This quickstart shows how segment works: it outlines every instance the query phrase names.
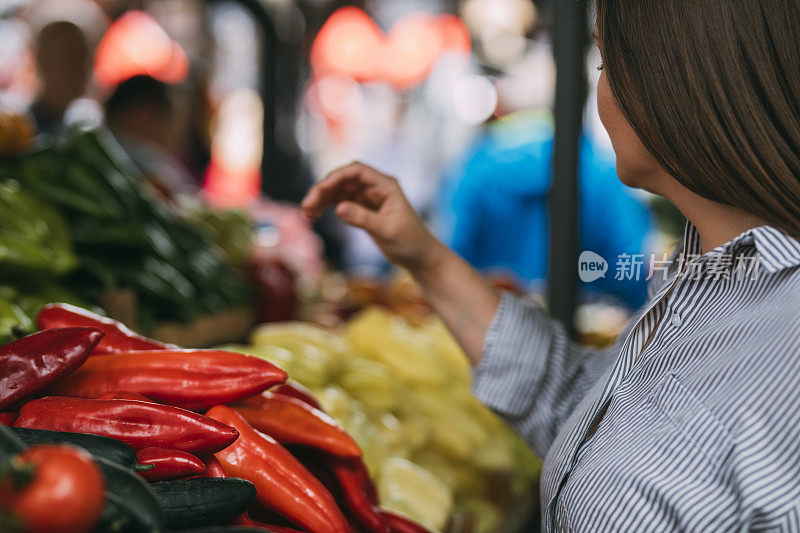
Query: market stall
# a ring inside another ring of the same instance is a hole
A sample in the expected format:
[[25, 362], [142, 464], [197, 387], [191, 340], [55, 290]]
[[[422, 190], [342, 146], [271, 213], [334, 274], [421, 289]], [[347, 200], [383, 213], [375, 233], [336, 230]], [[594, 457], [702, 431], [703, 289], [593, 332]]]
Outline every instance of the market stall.
[[[539, 521], [538, 482], [541, 461], [511, 427], [472, 395], [468, 358], [406, 273], [394, 271], [333, 220], [312, 225], [296, 205], [309, 185], [363, 144], [375, 158], [415, 176], [424, 212], [435, 204], [431, 175], [413, 164], [418, 158], [442, 175], [453, 172], [446, 157], [481, 145], [482, 128], [509, 144], [506, 131], [490, 132], [488, 124], [500, 121], [502, 71], [550, 53], [548, 37], [532, 44], [538, 3], [511, 0], [489, 28], [491, 1], [438, 2], [435, 10], [398, 16], [388, 7], [246, 0], [203, 2], [87, 2], [103, 12], [93, 50], [91, 100], [106, 121], [80, 121], [49, 133], [34, 113], [0, 105], [0, 533], [243, 532], [500, 533], [536, 530]], [[628, 315], [618, 296], [577, 306], [578, 154], [584, 93], [585, 9], [556, 2], [554, 24], [559, 89], [552, 135], [556, 153], [551, 194], [539, 202], [549, 210], [552, 248], [540, 262], [550, 272], [549, 309], [584, 343], [605, 347], [617, 336]], [[540, 279], [525, 279], [512, 269], [482, 271], [495, 287], [547, 305]], [[35, 26], [25, 8], [47, 2], [21, 2], [4, 15], [14, 23]], [[147, 135], [175, 125], [183, 134], [155, 147]], [[435, 125], [442, 145], [419, 135], [419, 124]], [[136, 120], [156, 109], [143, 129]]]
[[[308, 322], [281, 322], [254, 327], [266, 301], [285, 313], [297, 290], [281, 297], [280, 284], [252, 276], [256, 231], [249, 219], [237, 211], [209, 209], [195, 203], [178, 211], [156, 198], [114, 140], [101, 132], [81, 132], [59, 144], [31, 150], [30, 126], [21, 116], [3, 115], [14, 128], [4, 142], [2, 207], [4, 253], [0, 265], [8, 281], [3, 290], [3, 343], [0, 355], [2, 434], [0, 522], [4, 531], [90, 531], [157, 531], [232, 524], [283, 532], [299, 526], [308, 531], [424, 531], [481, 532], [520, 527], [535, 496], [535, 481], [540, 463], [511, 429], [470, 395], [467, 359], [407, 278], [389, 285], [327, 275], [318, 289], [293, 308]], [[65, 497], [48, 480], [62, 474], [74, 484]], [[208, 346], [247, 339], [250, 343], [196, 350], [179, 347]], [[95, 314], [100, 309], [132, 326]]]
[[[0, 428], [4, 531], [84, 531], [92, 523], [96, 531], [161, 531], [233, 523], [286, 532], [281, 527], [300, 526], [309, 531], [347, 531], [348, 526], [370, 531], [494, 531], [509, 519], [524, 520], [509, 507], [531, 497], [530, 488], [540, 465], [523, 442], [469, 394], [469, 373], [460, 350], [437, 320], [417, 327], [378, 309], [359, 315], [339, 334], [301, 323], [267, 325], [254, 330], [250, 345], [227, 346], [224, 350], [186, 350], [140, 336], [122, 324], [67, 304], [48, 304], [35, 317], [39, 331], [0, 348], [2, 423], [10, 428]], [[69, 479], [69, 490], [59, 489], [50, 480], [59, 473]], [[52, 506], [64, 507], [63, 512], [50, 513]]]

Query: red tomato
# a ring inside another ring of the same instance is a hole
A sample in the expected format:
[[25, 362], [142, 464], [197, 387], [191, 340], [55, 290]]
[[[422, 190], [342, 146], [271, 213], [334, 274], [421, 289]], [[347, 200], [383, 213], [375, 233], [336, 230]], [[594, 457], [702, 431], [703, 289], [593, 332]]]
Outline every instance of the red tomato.
[[101, 472], [85, 451], [68, 446], [40, 445], [29, 448], [18, 455], [24, 463], [34, 464], [35, 474], [29, 483], [2, 498], [10, 504], [8, 508], [22, 523], [24, 533], [87, 533], [98, 520], [103, 509], [105, 485]]

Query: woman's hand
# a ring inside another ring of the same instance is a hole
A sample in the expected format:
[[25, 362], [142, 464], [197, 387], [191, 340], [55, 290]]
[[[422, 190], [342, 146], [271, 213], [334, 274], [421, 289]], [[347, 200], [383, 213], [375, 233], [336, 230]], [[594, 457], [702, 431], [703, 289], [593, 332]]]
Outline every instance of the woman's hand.
[[396, 179], [383, 174], [368, 166], [356, 162], [333, 171], [323, 180], [312, 187], [301, 204], [307, 216], [313, 219], [319, 217], [325, 208], [335, 205], [336, 213], [344, 222], [366, 230], [386, 257], [394, 263], [414, 273], [433, 268], [442, 255], [444, 247], [428, 230], [403, 193]]
[[353, 163], [334, 171], [311, 189], [301, 204], [308, 218], [318, 218], [326, 207], [335, 206], [337, 214], [343, 221], [366, 230], [389, 260], [409, 270], [421, 288], [426, 299], [440, 316], [465, 350], [474, 365], [481, 360], [484, 337], [498, 306], [499, 296], [474, 269], [441, 243], [430, 233], [403, 194], [396, 180], [360, 163]]

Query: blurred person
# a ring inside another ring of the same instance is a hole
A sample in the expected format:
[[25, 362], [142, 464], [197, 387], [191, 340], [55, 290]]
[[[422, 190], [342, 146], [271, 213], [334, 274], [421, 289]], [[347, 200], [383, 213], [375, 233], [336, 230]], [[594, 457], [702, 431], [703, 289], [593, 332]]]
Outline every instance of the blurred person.
[[47, 135], [58, 136], [63, 132], [63, 123], [64, 113], [72, 102], [84, 95], [90, 74], [90, 50], [84, 33], [75, 23], [61, 20], [47, 24], [39, 32], [36, 41], [36, 59], [41, 83], [41, 87], [37, 98], [30, 108], [30, 113], [39, 132]]
[[200, 190], [197, 182], [173, 153], [176, 141], [175, 109], [170, 86], [149, 76], [140, 75], [125, 80], [116, 87], [106, 102], [106, 121], [109, 128], [124, 149], [154, 187], [167, 199], [172, 199], [181, 194], [195, 194]]
[[[531, 288], [541, 290], [547, 278], [549, 238], [548, 195], [552, 178], [553, 128], [550, 113], [542, 111], [525, 111], [513, 113], [491, 123], [464, 156], [449, 172], [443, 184], [439, 210], [448, 229], [444, 231], [452, 249], [473, 266], [482, 271], [500, 271], [512, 274]], [[618, 257], [633, 256], [644, 258], [644, 246], [651, 222], [647, 207], [630, 193], [618, 179], [613, 154], [587, 132], [580, 139], [579, 186], [580, 249], [594, 251], [615, 266]], [[646, 300], [646, 283], [644, 279], [617, 279], [610, 275], [590, 283], [583, 283], [583, 289], [596, 295], [609, 295], [629, 308], [638, 308]]]
[[597, 99], [599, 115], [614, 147], [618, 175], [623, 183], [667, 198], [687, 217], [683, 241], [649, 285], [649, 303], [634, 315], [612, 349], [598, 351], [573, 344], [562, 326], [536, 305], [508, 294], [499, 295], [474, 269], [432, 235], [404, 197], [396, 180], [358, 163], [337, 169], [312, 189], [302, 204], [311, 219], [331, 205], [344, 221], [367, 231], [390, 260], [407, 268], [473, 363], [473, 393], [506, 419], [545, 460], [540, 481], [543, 531], [800, 531], [800, 307], [800, 53], [800, 0], [715, 2], [688, 0], [678, 2], [597, 0], [595, 39], [601, 52]]
[[[403, 95], [392, 91], [387, 93], [392, 100], [374, 99], [369, 102], [371, 107], [369, 115], [374, 117], [383, 110], [387, 121], [383, 129], [376, 127], [373, 135], [359, 150], [359, 159], [384, 172], [403, 177], [402, 186], [404, 193], [413, 207], [421, 212], [426, 210], [433, 195], [435, 181], [422, 148], [405, 128], [410, 104]], [[347, 227], [344, 248], [344, 267], [348, 272], [363, 275], [374, 276], [386, 273], [391, 266], [368, 236], [355, 228]]]

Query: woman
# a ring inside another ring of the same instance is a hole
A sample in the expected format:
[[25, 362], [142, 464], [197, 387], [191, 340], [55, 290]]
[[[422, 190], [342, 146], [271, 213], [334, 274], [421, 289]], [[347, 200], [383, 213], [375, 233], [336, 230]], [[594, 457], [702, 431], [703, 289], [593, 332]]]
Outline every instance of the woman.
[[526, 302], [494, 293], [474, 271], [435, 240], [411, 210], [394, 180], [356, 163], [335, 171], [310, 191], [302, 206], [312, 218], [333, 203], [340, 218], [368, 231], [389, 258], [410, 271], [474, 363], [474, 393], [503, 416], [546, 458], [541, 483], [544, 530], [667, 531], [800, 530], [800, 4], [800, 0], [598, 0], [596, 37], [605, 65], [598, 86], [598, 110], [616, 151], [619, 176], [624, 183], [665, 196], [688, 218], [684, 242], [666, 277], [653, 286], [651, 301], [636, 315], [613, 349], [595, 354], [570, 344], [560, 325]]

